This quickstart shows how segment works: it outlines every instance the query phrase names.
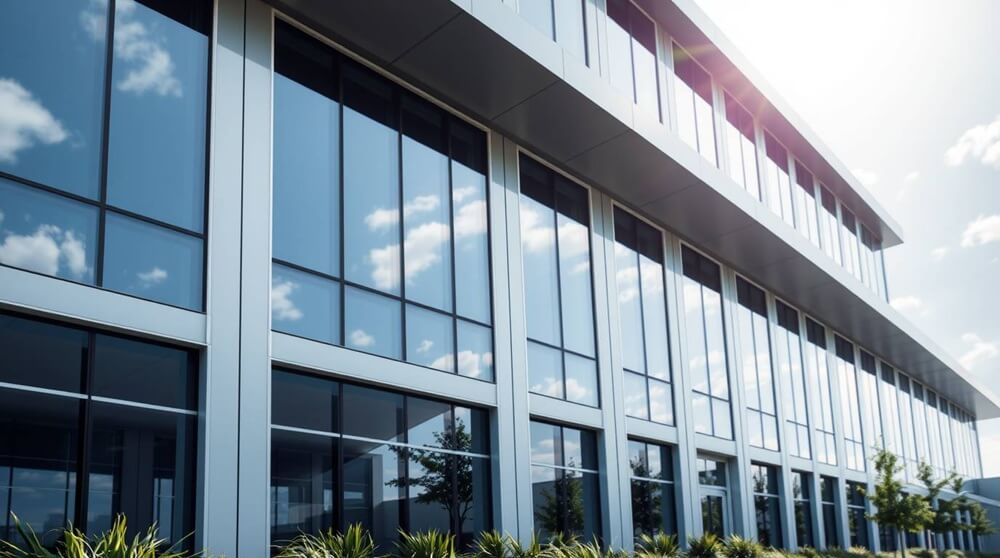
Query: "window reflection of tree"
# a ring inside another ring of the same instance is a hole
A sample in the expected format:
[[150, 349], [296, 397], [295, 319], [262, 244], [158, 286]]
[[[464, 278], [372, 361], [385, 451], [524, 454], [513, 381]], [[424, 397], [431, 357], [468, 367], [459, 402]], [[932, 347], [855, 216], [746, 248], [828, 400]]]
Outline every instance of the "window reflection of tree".
[[[662, 504], [662, 490], [658, 483], [633, 479], [631, 492], [635, 534], [638, 535], [643, 533], [652, 534], [662, 530], [663, 521]], [[650, 478], [651, 474], [648, 466], [639, 459], [634, 459], [630, 462], [633, 477]]]

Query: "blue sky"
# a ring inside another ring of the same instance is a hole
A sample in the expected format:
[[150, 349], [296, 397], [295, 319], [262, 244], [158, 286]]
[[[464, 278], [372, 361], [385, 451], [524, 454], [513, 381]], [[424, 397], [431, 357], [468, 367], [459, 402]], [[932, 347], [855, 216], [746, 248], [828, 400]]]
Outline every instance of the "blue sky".
[[[995, 391], [1000, 391], [1000, 203], [1000, 2], [985, 0], [940, 1], [922, 0], [695, 0], [712, 19], [901, 224], [906, 242], [885, 252], [891, 303]], [[1000, 476], [1000, 419], [979, 423], [985, 476]]]

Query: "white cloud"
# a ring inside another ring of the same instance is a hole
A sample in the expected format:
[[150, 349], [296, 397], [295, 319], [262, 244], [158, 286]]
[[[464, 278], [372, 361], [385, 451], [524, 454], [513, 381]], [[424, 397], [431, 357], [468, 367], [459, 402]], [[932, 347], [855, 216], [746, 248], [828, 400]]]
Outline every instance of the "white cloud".
[[538, 252], [546, 249], [554, 243], [554, 228], [548, 223], [544, 223], [541, 215], [533, 208], [522, 205], [520, 214], [521, 236], [522, 245], [527, 252]]
[[271, 288], [270, 295], [272, 317], [279, 321], [295, 321], [300, 320], [303, 316], [302, 311], [296, 306], [291, 298], [292, 293], [300, 286], [296, 283], [289, 280], [280, 280], [273, 283]]
[[988, 216], [980, 216], [975, 220], [968, 224], [962, 236], [961, 247], [972, 247], [986, 244], [991, 242], [1000, 241], [1000, 214]]
[[72, 278], [79, 279], [91, 270], [86, 263], [86, 244], [78, 234], [71, 230], [65, 231], [54, 225], [40, 225], [31, 235], [8, 233], [0, 246], [0, 261], [9, 265], [51, 275], [59, 274], [60, 267], [64, 266]]
[[[369, 229], [374, 232], [384, 230], [396, 225], [399, 221], [399, 211], [396, 209], [376, 208], [374, 211], [365, 217], [365, 222]], [[440, 204], [440, 200], [438, 196], [434, 195], [415, 196], [415, 198], [404, 203], [403, 210], [404, 217], [409, 217], [417, 214], [424, 213], [435, 210]]]
[[878, 183], [879, 177], [877, 173], [869, 170], [859, 168], [853, 170], [853, 173], [865, 187], [871, 187]]
[[485, 234], [487, 226], [487, 210], [485, 201], [481, 200], [476, 200], [464, 205], [458, 209], [454, 222], [456, 240], [470, 236]]
[[477, 193], [478, 188], [474, 186], [467, 186], [463, 187], [455, 188], [452, 195], [454, 203], [458, 204], [464, 201], [468, 197]]
[[350, 332], [349, 339], [350, 345], [357, 347], [367, 348], [375, 344], [375, 338], [363, 330], [361, 329], [357, 329]]
[[992, 122], [975, 126], [966, 130], [950, 148], [946, 151], [945, 156], [946, 163], [950, 166], [959, 166], [969, 159], [978, 160], [981, 164], [995, 168], [1000, 169], [1000, 114]]
[[493, 356], [491, 352], [481, 353], [477, 353], [473, 351], [465, 350], [459, 352], [458, 357], [458, 373], [464, 376], [478, 378], [488, 376], [493, 367]]
[[903, 179], [904, 184], [909, 184], [914, 182], [920, 178], [920, 173], [917, 171], [912, 171], [906, 175]]
[[923, 309], [923, 301], [919, 298], [915, 296], [903, 296], [899, 297], [893, 298], [890, 303], [892, 307], [901, 312], [905, 312], [918, 311]]
[[0, 162], [17, 163], [17, 153], [38, 143], [50, 145], [59, 143], [67, 139], [68, 134], [59, 121], [26, 89], [13, 79], [0, 78]]
[[963, 367], [970, 370], [983, 362], [994, 358], [1000, 355], [1000, 345], [996, 342], [987, 342], [982, 339], [975, 333], [966, 333], [962, 335], [962, 341], [970, 346], [969, 350], [962, 355], [959, 360]]
[[[416, 352], [421, 353], [425, 353], [429, 351], [433, 346], [434, 344], [433, 340], [425, 339], [421, 341], [416, 350]], [[446, 355], [449, 357], [450, 359], [450, 355]]]
[[942, 246], [932, 250], [931, 253], [932, 258], [936, 261], [940, 261], [947, 255], [950, 250], [950, 248], [946, 246]]
[[147, 271], [136, 273], [142, 288], [148, 288], [160, 284], [168, 278], [168, 272], [156, 266]]

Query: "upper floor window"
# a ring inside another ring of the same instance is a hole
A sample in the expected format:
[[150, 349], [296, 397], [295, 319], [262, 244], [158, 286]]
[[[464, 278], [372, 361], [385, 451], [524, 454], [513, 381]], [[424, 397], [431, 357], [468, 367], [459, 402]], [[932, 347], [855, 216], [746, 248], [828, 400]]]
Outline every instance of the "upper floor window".
[[576, 429], [538, 421], [531, 421], [531, 475], [534, 516], [534, 530], [544, 540], [558, 533], [590, 540], [601, 535], [601, 504], [597, 458], [596, 435], [592, 431]]
[[833, 259], [838, 265], [842, 265], [842, 253], [837, 212], [837, 202], [835, 197], [832, 192], [822, 185], [820, 186], [822, 211], [820, 218], [820, 225], [822, 236], [822, 243], [827, 255]]
[[351, 61], [287, 23], [277, 21], [275, 35], [273, 225], [271, 317], [274, 330], [484, 380], [493, 379], [485, 133]]
[[863, 439], [861, 407], [859, 401], [859, 390], [855, 364], [854, 346], [846, 340], [838, 336], [835, 338], [837, 367], [837, 373], [840, 389], [840, 395], [844, 428], [846, 464], [849, 469], [860, 471], [865, 471], [865, 456]]
[[780, 301], [776, 301], [777, 322], [778, 326], [775, 330], [775, 354], [779, 385], [787, 386], [790, 397], [783, 397], [783, 406], [786, 423], [785, 438], [790, 454], [806, 459], [811, 457], [809, 438], [809, 425], [807, 403], [807, 395], [799, 330], [799, 315], [794, 309]]
[[750, 445], [776, 451], [779, 447], [772, 364], [770, 356], [769, 329], [766, 295], [764, 291], [752, 285], [742, 278], [737, 277], [737, 318], [739, 354], [745, 387], [745, 395], [747, 407], [747, 428]]
[[943, 477], [946, 473], [945, 460], [943, 453], [943, 442], [938, 415], [938, 400], [936, 394], [929, 389], [925, 388], [925, 405], [926, 419], [930, 456], [929, 464], [931, 464], [939, 478]]
[[677, 528], [672, 451], [670, 447], [636, 440], [628, 440], [631, 483], [631, 501], [634, 539], [643, 534], [654, 535], [658, 533], [675, 534]]
[[900, 373], [898, 377], [899, 391], [898, 395], [899, 421], [901, 432], [901, 442], [900, 447], [905, 460], [905, 471], [907, 480], [916, 479], [918, 459], [917, 454], [916, 427], [912, 409], [910, 379]]
[[730, 176], [757, 200], [761, 200], [761, 195], [758, 170], [755, 128], [754, 120], [751, 114], [730, 95], [726, 92], [725, 97], [726, 129], [726, 149], [728, 168]]
[[204, 0], [119, 2], [111, 15], [109, 4], [76, 0], [69, 3], [33, 2], [10, 5], [0, 26], [0, 65], [5, 74], [0, 83], [0, 103], [23, 119], [13, 122], [12, 141], [0, 145], [0, 245], [0, 263], [197, 311], [203, 308], [203, 271], [205, 227], [206, 141], [209, 42], [212, 3]]
[[636, 104], [649, 114], [655, 115], [660, 120], [660, 106], [656, 57], [656, 27], [653, 21], [629, 0], [607, 0], [608, 24], [608, 50], [610, 61], [610, 72], [612, 84], [621, 91], [629, 95]]
[[272, 373], [271, 410], [270, 524], [272, 541], [288, 540], [301, 533], [316, 534], [358, 523], [370, 531], [381, 551], [392, 548], [401, 528], [411, 532], [435, 529], [456, 534], [458, 547], [469, 548], [476, 534], [491, 527], [490, 453], [488, 416], [485, 410], [339, 382], [324, 378], [277, 370]]
[[696, 432], [727, 439], [733, 439], [729, 389], [729, 378], [723, 321], [720, 266], [686, 245], [682, 249], [684, 317], [687, 342], [688, 364], [692, 380], [692, 404], [694, 412], [694, 424]]
[[916, 454], [917, 462], [924, 462], [932, 465], [932, 457], [930, 449], [929, 435], [927, 421], [927, 409], [924, 399], [924, 391], [923, 386], [915, 381], [911, 382], [913, 402], [913, 406], [912, 410], [913, 414], [912, 419], [915, 426], [916, 448]]
[[783, 538], [782, 537], [779, 489], [778, 468], [774, 466], [755, 464], [751, 464], [751, 476], [757, 532], [757, 541], [766, 546], [781, 547]]
[[517, 0], [517, 11], [524, 19], [550, 39], [555, 41], [585, 64], [588, 63], [587, 45], [588, 41], [585, 8], [585, 3], [581, 0]]
[[869, 448], [874, 447], [885, 448], [881, 417], [880, 403], [878, 395], [876, 360], [872, 355], [862, 350], [860, 354], [860, 369], [865, 373], [859, 375], [859, 388], [863, 395], [865, 412], [864, 417], [865, 427]]
[[860, 258], [860, 251], [857, 233], [857, 223], [855, 215], [845, 207], [841, 205], [842, 236], [843, 240], [844, 267], [859, 280], [863, 280]]
[[813, 386], [811, 402], [817, 413], [815, 444], [816, 459], [822, 463], [837, 465], [835, 442], [835, 429], [832, 394], [833, 387], [827, 359], [827, 348], [826, 331], [821, 325], [806, 317], [806, 342], [804, 346], [804, 357], [805, 367]]
[[708, 72], [692, 58], [690, 54], [675, 43], [673, 47], [673, 60], [675, 77], [673, 81], [675, 94], [677, 117], [676, 127], [680, 138], [713, 164], [718, 165], [716, 148], [712, 78]]
[[882, 264], [880, 253], [880, 242], [870, 230], [866, 226], [861, 226], [861, 243], [862, 261], [866, 283], [871, 290], [877, 294], [882, 294], [884, 287], [884, 280]]
[[663, 237], [659, 231], [616, 206], [614, 214], [616, 277], [620, 330], [622, 363], [625, 381], [625, 406], [627, 415], [664, 424], [674, 424], [673, 399], [671, 384], [669, 342], [667, 331], [666, 295], [665, 290]]
[[797, 216], [797, 223], [799, 231], [815, 245], [820, 247], [820, 238], [815, 189], [812, 175], [801, 163], [795, 161], [795, 175], [796, 186], [793, 190], [795, 205], [795, 212]]
[[902, 437], [899, 416], [898, 401], [894, 369], [881, 361], [880, 368], [879, 381], [882, 416], [885, 425], [884, 432], [884, 447], [889, 451], [905, 459], [902, 449], [901, 441]]
[[525, 297], [529, 386], [532, 392], [596, 407], [599, 401], [595, 343], [590, 238], [590, 215], [589, 194], [587, 190], [523, 154], [520, 158], [520, 218]]
[[773, 212], [784, 220], [789, 225], [795, 228], [795, 219], [794, 215], [791, 185], [789, 171], [789, 156], [787, 150], [769, 133], [765, 132], [765, 145], [766, 149], [765, 170], [766, 198], [768, 205]]

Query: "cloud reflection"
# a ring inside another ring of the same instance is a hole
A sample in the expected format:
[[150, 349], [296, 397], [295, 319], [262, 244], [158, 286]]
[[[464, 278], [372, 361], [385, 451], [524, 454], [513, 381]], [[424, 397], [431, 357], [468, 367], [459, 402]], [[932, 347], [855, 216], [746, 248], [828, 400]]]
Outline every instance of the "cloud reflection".
[[298, 321], [303, 317], [303, 313], [294, 303], [291, 296], [294, 291], [299, 288], [298, 284], [292, 281], [286, 280], [280, 280], [272, 284], [270, 295], [272, 313], [272, 317], [279, 321]]
[[60, 143], [67, 139], [68, 134], [61, 123], [26, 89], [18, 81], [8, 78], [0, 78], [0, 162], [13, 164], [17, 162], [17, 153], [38, 143], [49, 145]]
[[10, 232], [4, 232], [3, 242], [0, 246], [0, 262], [13, 266], [55, 276], [62, 276], [60, 269], [65, 268], [69, 276], [79, 280], [92, 271], [86, 262], [86, 245], [81, 235], [72, 230], [63, 231], [60, 227], [43, 223], [31, 235], [23, 235]]

